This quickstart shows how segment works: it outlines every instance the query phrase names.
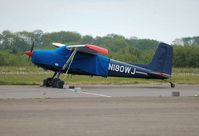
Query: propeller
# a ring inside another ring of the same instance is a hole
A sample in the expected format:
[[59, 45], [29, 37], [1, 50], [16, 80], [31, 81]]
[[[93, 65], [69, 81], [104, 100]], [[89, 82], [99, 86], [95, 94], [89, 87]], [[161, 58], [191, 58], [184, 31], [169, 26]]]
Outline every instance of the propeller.
[[34, 41], [33, 41], [30, 52], [32, 52], [34, 48]]
[[31, 56], [32, 58], [34, 46], [34, 40], [31, 47], [31, 50], [29, 51], [24, 52], [24, 55], [25, 53], [28, 57], [29, 55], [29, 60]]

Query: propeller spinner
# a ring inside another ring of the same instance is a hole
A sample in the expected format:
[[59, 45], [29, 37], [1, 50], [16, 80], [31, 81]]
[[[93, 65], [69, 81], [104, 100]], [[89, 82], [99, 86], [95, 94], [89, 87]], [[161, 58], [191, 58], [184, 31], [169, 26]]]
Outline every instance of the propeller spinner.
[[32, 57], [33, 53], [34, 45], [34, 41], [31, 47], [31, 50], [29, 51], [25, 51], [24, 54], [27, 54], [25, 55], [29, 56], [29, 58]]

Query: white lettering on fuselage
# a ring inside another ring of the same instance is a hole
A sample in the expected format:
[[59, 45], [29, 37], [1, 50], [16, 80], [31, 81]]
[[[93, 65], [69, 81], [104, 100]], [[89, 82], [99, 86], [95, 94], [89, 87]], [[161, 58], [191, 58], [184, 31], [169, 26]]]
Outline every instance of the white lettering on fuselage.
[[133, 67], [126, 66], [115, 64], [109, 64], [108, 70], [113, 71], [119, 72], [127, 74], [132, 74], [133, 76], [136, 72], [136, 68], [131, 68]]

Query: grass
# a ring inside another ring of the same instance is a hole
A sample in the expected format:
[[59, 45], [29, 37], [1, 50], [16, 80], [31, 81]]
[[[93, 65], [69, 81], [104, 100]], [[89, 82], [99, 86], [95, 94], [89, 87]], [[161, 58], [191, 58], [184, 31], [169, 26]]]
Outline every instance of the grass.
[[[1, 66], [0, 69], [0, 84], [3, 85], [38, 85], [42, 84], [43, 79], [48, 78], [46, 77], [51, 77], [53, 73], [49, 71], [45, 71], [40, 68], [35, 67], [31, 66], [20, 67], [8, 66]], [[153, 80], [145, 79], [125, 78], [110, 77], [106, 78], [100, 77], [93, 76], [95, 77], [85, 76], [74, 75], [72, 76], [73, 77], [62, 74], [64, 75], [61, 75], [61, 79], [65, 81], [67, 83], [72, 85], [91, 84], [137, 84], [142, 83], [146, 84], [151, 83], [165, 83], [169, 81], [171, 81], [169, 80], [161, 81], [163, 80]], [[173, 70], [173, 74], [172, 81], [179, 84], [199, 84], [199, 68], [174, 68]]]

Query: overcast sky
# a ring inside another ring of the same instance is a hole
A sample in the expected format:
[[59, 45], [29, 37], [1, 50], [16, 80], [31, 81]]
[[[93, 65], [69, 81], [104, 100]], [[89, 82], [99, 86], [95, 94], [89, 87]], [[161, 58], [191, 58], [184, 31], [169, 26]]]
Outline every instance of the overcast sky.
[[20, 31], [24, 30], [31, 31], [38, 29], [45, 31], [43, 32], [62, 31], [74, 31], [84, 35], [101, 36], [112, 33], [119, 34], [129, 38], [130, 37], [135, 36], [139, 38], [148, 38], [170, 43], [175, 39], [178, 38], [190, 36], [199, 36], [199, 0], [0, 0], [0, 31], [7, 30], [16, 31]]

